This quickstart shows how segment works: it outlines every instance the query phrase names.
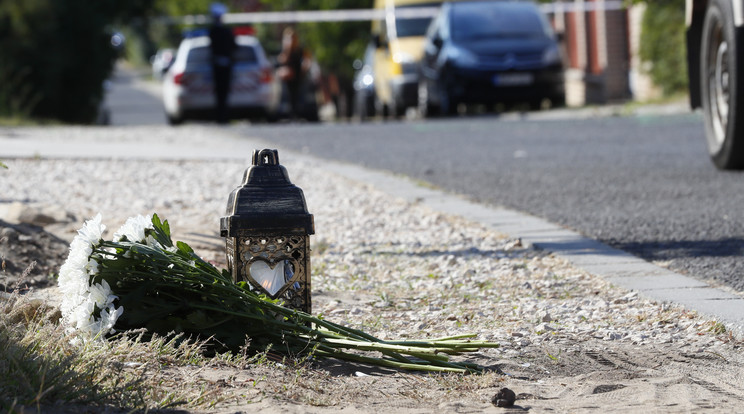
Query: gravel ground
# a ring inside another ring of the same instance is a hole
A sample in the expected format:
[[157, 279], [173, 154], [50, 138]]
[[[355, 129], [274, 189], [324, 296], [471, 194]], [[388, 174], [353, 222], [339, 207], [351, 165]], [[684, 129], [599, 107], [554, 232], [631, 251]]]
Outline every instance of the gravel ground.
[[[621, 290], [547, 252], [534, 249], [461, 218], [443, 215], [418, 205], [395, 200], [366, 185], [330, 175], [311, 161], [285, 154], [281, 159], [294, 183], [304, 190], [309, 210], [315, 215], [316, 234], [310, 239], [313, 247], [313, 311], [335, 321], [357, 326], [381, 337], [434, 337], [476, 332], [480, 339], [500, 342], [501, 348], [473, 355], [474, 360], [503, 374], [498, 383], [484, 386], [468, 398], [462, 407], [488, 407], [490, 396], [505, 384], [519, 393], [521, 407], [590, 412], [617, 397], [622, 401], [613, 411], [652, 408], [663, 412], [706, 408], [729, 409], [744, 400], [742, 389], [743, 358], [739, 354], [740, 341], [719, 324], [679, 307], [651, 302], [632, 292]], [[100, 212], [111, 233], [130, 215], [157, 213], [170, 221], [175, 238], [190, 242], [200, 255], [221, 265], [225, 249], [219, 236], [219, 217], [224, 214], [226, 198], [242, 177], [247, 161], [168, 161], [105, 159], [4, 159], [11, 169], [0, 172], [3, 203], [22, 203], [27, 206], [59, 208], [71, 219], [47, 226], [60, 238], [69, 242], [82, 221]], [[441, 402], [396, 403], [385, 395], [370, 393], [365, 401], [339, 399], [338, 406], [442, 407]], [[82, 139], [127, 140], [129, 129], [65, 129], [63, 134], [79, 135]], [[152, 128], [148, 139], [169, 140], [170, 129]], [[180, 128], [181, 140], [190, 134], [203, 135], [208, 128]], [[23, 130], [26, 139], [47, 136], [49, 130]], [[465, 394], [442, 396], [443, 401], [463, 399]], [[260, 408], [270, 412], [277, 407], [267, 403]], [[410, 402], [410, 396], [396, 395], [400, 399]], [[363, 381], [352, 375], [350, 381]]]

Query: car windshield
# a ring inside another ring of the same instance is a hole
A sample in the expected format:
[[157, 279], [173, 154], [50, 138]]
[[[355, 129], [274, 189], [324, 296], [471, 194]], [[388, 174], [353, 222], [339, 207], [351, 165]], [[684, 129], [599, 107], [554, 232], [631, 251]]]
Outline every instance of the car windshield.
[[204, 65], [210, 64], [210, 58], [211, 54], [208, 45], [203, 47], [198, 47], [190, 49], [187, 56], [186, 67]]
[[531, 4], [509, 3], [500, 3], [469, 3], [453, 4], [451, 19], [451, 26], [452, 38], [456, 41], [486, 38], [505, 37], [518, 38], [533, 37], [543, 38], [550, 35], [551, 31], [549, 24], [539, 10]]
[[[396, 33], [397, 37], [403, 37], [424, 36], [432, 19], [432, 15], [427, 17], [396, 17], [395, 24]], [[438, 3], [427, 3], [423, 4], [419, 4], [411, 6], [401, 6], [395, 8], [397, 9], [403, 9], [407, 11], [418, 8], [422, 10], [438, 6]]]
[[256, 51], [253, 47], [245, 46], [239, 46], [234, 56], [236, 63], [256, 63], [257, 61]]
[[[201, 47], [195, 47], [189, 51], [186, 64], [188, 68], [190, 66], [206, 65], [211, 64], [210, 60], [211, 54], [209, 46], [203, 46]], [[248, 46], [239, 46], [234, 55], [235, 63], [257, 63], [257, 58], [255, 48]]]

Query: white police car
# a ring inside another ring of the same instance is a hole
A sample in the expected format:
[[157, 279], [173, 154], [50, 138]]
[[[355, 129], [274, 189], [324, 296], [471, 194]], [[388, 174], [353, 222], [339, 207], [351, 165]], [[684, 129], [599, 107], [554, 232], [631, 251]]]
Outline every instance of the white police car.
[[[163, 81], [163, 100], [167, 119], [170, 125], [179, 124], [186, 120], [215, 120], [216, 102], [214, 91], [211, 62], [210, 41], [207, 30], [202, 29], [188, 33], [179, 46], [174, 62], [165, 75]], [[234, 56], [234, 62], [228, 102], [228, 110], [230, 119], [247, 119], [254, 120], [273, 119], [281, 96], [273, 77], [273, 68], [259, 42], [254, 36], [238, 33], [235, 37], [237, 47]]]

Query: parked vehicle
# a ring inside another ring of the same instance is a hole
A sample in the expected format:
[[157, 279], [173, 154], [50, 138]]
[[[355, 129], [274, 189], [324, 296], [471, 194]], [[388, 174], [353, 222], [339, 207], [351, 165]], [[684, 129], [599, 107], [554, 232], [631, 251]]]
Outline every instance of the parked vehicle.
[[370, 43], [366, 48], [363, 59], [354, 61], [354, 68], [356, 71], [353, 82], [354, 94], [354, 116], [361, 120], [374, 116], [376, 112], [375, 106], [376, 100], [373, 66], [375, 47], [374, 43]]
[[533, 2], [523, 2], [492, 0], [445, 3], [427, 31], [418, 84], [418, 104], [420, 113], [426, 117], [439, 112], [446, 114], [455, 114], [460, 103], [467, 104], [474, 103], [487, 104], [525, 102], [535, 109], [540, 108], [544, 99], [549, 99], [554, 106], [565, 104], [564, 72], [563, 61], [557, 38], [543, 12]]
[[[174, 62], [164, 77], [163, 88], [163, 101], [168, 122], [173, 125], [191, 119], [211, 120], [215, 118], [216, 102], [214, 93], [211, 63], [210, 40], [206, 33], [199, 32], [184, 39], [179, 46]], [[280, 92], [273, 78], [273, 68], [268, 60], [260, 43], [255, 37], [247, 35], [239, 35], [234, 38], [238, 47], [235, 53], [230, 93], [228, 97], [228, 111], [231, 119], [248, 119], [255, 120], [272, 118], [276, 111], [280, 96]]]
[[385, 10], [385, 19], [381, 21], [376, 20], [372, 22], [372, 32], [375, 51], [372, 68], [378, 113], [383, 116], [390, 115], [395, 117], [403, 115], [407, 108], [417, 106], [418, 64], [422, 52], [424, 36], [427, 28], [442, 1], [422, 0], [375, 0], [375, 9]]
[[688, 69], [690, 100], [692, 108], [702, 107], [703, 111], [708, 151], [712, 162], [720, 169], [744, 169], [744, 91], [739, 84], [744, 82], [744, 51], [740, 51], [744, 34], [744, 7], [741, 0], [687, 0], [686, 8]]

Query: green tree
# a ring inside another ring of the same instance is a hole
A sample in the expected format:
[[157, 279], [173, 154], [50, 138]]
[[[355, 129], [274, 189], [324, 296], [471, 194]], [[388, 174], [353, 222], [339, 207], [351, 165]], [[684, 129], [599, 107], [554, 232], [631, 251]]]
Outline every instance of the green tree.
[[0, 2], [0, 116], [22, 116], [57, 119], [65, 122], [86, 123], [94, 120], [103, 94], [103, 82], [111, 73], [117, 54], [111, 43], [111, 37], [116, 23], [141, 14], [150, 6], [148, 0], [121, 1], [115, 0], [97, 0], [93, 2], [82, 0], [26, 0]]
[[649, 64], [651, 77], [654, 83], [662, 88], [663, 93], [668, 96], [677, 93], [686, 91], [688, 86], [686, 59], [684, 14], [685, 0], [654, 0], [652, 1], [645, 1], [647, 8], [642, 21], [640, 58]]

